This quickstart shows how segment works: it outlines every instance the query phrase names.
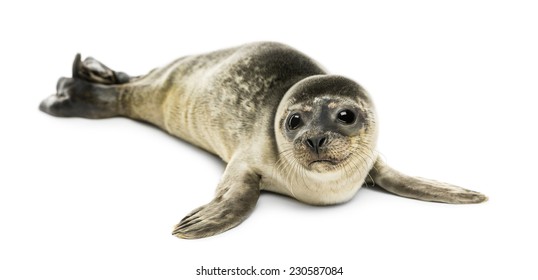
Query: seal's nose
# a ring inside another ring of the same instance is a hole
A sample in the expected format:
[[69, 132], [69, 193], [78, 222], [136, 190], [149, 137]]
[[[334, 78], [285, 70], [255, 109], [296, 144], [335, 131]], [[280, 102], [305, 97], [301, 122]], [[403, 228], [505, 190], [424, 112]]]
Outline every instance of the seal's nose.
[[307, 139], [306, 141], [306, 145], [311, 149], [311, 151], [317, 154], [319, 154], [319, 149], [323, 147], [326, 142], [326, 137], [324, 136], [315, 136], [317, 137], [312, 137]]

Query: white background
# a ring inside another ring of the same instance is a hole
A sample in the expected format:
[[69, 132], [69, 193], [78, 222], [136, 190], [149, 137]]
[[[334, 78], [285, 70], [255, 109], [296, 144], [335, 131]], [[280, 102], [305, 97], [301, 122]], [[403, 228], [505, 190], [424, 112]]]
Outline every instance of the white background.
[[[0, 153], [0, 279], [205, 279], [194, 274], [202, 266], [276, 268], [289, 271], [290, 266], [342, 266], [344, 275], [329, 277], [207, 277], [217, 279], [537, 279], [537, 230], [536, 135], [538, 80], [538, 9], [529, 1], [381, 1], [347, 3], [336, 1], [302, 4], [297, 1], [172, 1], [168, 2], [104, 1], [18, 1], [14, 4], [0, 3], [1, 140]], [[95, 57], [111, 67], [137, 76], [186, 54], [198, 53], [260, 40], [273, 40], [287, 43], [315, 58], [332, 72], [351, 77], [369, 90], [375, 100], [381, 124], [378, 148], [388, 163], [404, 172], [449, 182], [488, 194], [490, 201], [477, 205], [450, 205], [405, 199], [370, 188], [362, 188], [351, 202], [333, 207], [312, 207], [278, 195], [263, 193], [252, 216], [237, 228], [215, 237], [199, 240], [180, 240], [170, 234], [174, 224], [192, 209], [209, 201], [225, 165], [219, 160], [148, 125], [121, 118], [98, 120], [54, 118], [37, 110], [40, 101], [54, 92], [57, 78], [70, 75], [72, 59], [77, 52]]]

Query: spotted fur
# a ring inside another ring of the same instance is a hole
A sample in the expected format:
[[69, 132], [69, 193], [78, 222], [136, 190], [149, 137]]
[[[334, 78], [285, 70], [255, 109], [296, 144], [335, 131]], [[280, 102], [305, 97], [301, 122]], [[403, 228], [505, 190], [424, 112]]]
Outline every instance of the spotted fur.
[[[283, 44], [268, 42], [250, 44], [200, 55], [186, 56], [143, 76], [131, 77], [121, 72], [114, 71], [91, 57], [82, 62], [78, 54], [73, 65], [73, 77], [59, 79], [56, 94], [41, 102], [40, 109], [52, 115], [66, 117], [104, 118], [122, 116], [151, 123], [176, 136], [219, 156], [228, 164], [213, 200], [191, 212], [175, 227], [173, 234], [182, 238], [200, 238], [217, 234], [236, 226], [244, 220], [254, 208], [262, 189], [291, 196], [306, 203], [321, 205], [340, 203], [350, 200], [366, 180], [370, 181], [389, 191], [400, 195], [419, 199], [452, 203], [474, 203], [484, 201], [486, 197], [478, 193], [435, 181], [407, 176], [392, 169], [378, 158], [376, 149], [377, 129], [375, 109], [371, 98], [361, 86], [346, 77], [327, 74], [320, 65], [303, 54]], [[295, 129], [287, 128], [286, 121], [293, 112], [303, 115], [303, 125]], [[351, 115], [352, 122], [341, 122], [337, 118], [342, 109]]]

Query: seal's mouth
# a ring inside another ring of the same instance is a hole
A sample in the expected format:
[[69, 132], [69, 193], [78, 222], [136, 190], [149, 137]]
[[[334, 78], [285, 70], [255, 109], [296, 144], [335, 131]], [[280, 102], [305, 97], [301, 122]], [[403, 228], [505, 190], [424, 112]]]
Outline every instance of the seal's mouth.
[[340, 163], [342, 161], [337, 160], [327, 159], [317, 159], [319, 160], [314, 160], [309, 163], [308, 166], [310, 167], [315, 164], [325, 164], [336, 165]]
[[320, 158], [312, 160], [308, 163], [308, 168], [312, 170], [319, 171], [328, 171], [336, 169], [338, 169], [341, 164], [347, 160], [350, 156], [351, 155], [348, 155], [341, 159], [327, 158]]

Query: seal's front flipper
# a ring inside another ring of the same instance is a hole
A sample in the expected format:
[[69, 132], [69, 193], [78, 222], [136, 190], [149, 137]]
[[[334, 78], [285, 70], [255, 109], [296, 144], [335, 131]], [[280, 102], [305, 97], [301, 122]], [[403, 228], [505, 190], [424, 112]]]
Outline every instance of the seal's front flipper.
[[102, 63], [95, 59], [91, 57], [87, 57], [84, 61], [81, 61], [81, 55], [77, 54], [73, 63], [72, 76], [76, 79], [82, 79], [89, 82], [100, 84], [108, 85], [117, 84], [121, 84], [126, 83], [130, 81], [130, 77], [126, 73], [115, 71], [111, 69]]
[[184, 218], [181, 221], [174, 229], [173, 234], [178, 237], [188, 239], [194, 239], [212, 236], [221, 233], [238, 225], [247, 218], [256, 204], [259, 197], [260, 191], [259, 185], [260, 177], [240, 163], [234, 164], [232, 161], [228, 166], [221, 182], [218, 187], [216, 197], [209, 203], [196, 209]]
[[486, 201], [487, 197], [480, 193], [452, 185], [428, 179], [407, 176], [391, 168], [378, 158], [374, 166], [370, 172], [370, 176], [372, 177], [376, 185], [392, 193], [402, 196], [422, 200], [457, 204], [478, 203]]

